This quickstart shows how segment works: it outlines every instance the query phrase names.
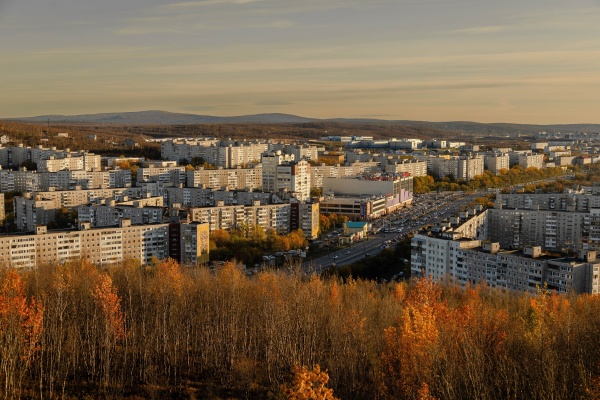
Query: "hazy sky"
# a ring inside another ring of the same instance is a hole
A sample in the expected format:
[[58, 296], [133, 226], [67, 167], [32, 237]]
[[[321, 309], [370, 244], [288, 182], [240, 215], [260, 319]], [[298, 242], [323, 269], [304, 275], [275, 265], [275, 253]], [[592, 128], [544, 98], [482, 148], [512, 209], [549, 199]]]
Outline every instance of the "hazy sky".
[[600, 0], [256, 0], [202, 0], [178, 1], [142, 0], [0, 0], [0, 117], [131, 111], [151, 109], [222, 116], [277, 112], [313, 117], [365, 117], [438, 121], [447, 120], [537, 123], [600, 123]]

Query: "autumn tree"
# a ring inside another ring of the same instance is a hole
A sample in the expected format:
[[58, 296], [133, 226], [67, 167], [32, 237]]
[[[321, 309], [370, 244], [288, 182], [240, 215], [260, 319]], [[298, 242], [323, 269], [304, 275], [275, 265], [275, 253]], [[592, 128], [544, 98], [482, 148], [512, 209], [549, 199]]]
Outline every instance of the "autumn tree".
[[327, 387], [329, 377], [326, 370], [323, 372], [318, 364], [311, 370], [304, 366], [300, 367], [294, 365], [292, 372], [294, 376], [291, 384], [286, 385], [282, 388], [283, 392], [287, 399], [292, 400], [334, 400], [338, 399], [333, 395], [333, 390]]
[[39, 349], [39, 343], [43, 325], [43, 316], [44, 310], [42, 304], [33, 298], [28, 302], [25, 295], [24, 286], [20, 276], [15, 270], [9, 270], [2, 278], [0, 285], [0, 370], [4, 383], [3, 388], [4, 398], [20, 398], [22, 378]]

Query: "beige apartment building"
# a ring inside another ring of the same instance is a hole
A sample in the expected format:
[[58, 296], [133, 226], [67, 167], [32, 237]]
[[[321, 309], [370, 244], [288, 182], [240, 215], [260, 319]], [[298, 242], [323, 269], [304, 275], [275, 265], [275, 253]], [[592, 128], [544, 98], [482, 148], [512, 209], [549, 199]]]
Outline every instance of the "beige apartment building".
[[403, 160], [401, 161], [388, 163], [385, 167], [385, 172], [395, 174], [402, 174], [407, 173], [415, 177], [421, 177], [427, 175], [427, 163], [423, 161], [411, 160]]
[[[179, 261], [183, 259], [187, 263], [208, 261], [209, 243], [209, 235], [208, 226], [204, 224], [166, 224], [132, 225], [128, 219], [122, 219], [119, 227], [93, 229], [89, 223], [80, 223], [78, 230], [49, 231], [43, 226], [37, 226], [35, 234], [0, 236], [0, 264], [18, 268], [34, 268], [43, 263], [64, 263], [72, 260], [87, 259], [94, 264], [104, 266], [112, 265], [128, 259], [137, 259], [143, 264], [149, 264], [155, 256], [159, 260], [172, 256]], [[170, 255], [170, 243], [183, 246], [178, 250], [174, 249]]]
[[247, 168], [225, 169], [221, 168], [214, 170], [209, 170], [202, 168], [187, 172], [187, 187], [201, 187], [215, 189], [227, 188], [231, 190], [244, 189], [256, 190], [263, 188], [263, 178], [262, 165], [252, 168]]

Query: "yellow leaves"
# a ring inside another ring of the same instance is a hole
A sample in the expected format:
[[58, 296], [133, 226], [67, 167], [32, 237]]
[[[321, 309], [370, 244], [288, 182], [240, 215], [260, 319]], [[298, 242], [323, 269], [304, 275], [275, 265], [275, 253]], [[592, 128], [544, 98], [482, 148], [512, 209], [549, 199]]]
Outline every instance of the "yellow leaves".
[[126, 336], [124, 324], [125, 322], [124, 316], [121, 310], [120, 298], [118, 296], [116, 288], [113, 287], [112, 280], [107, 274], [101, 274], [92, 295], [104, 318], [107, 331], [112, 338], [117, 339], [121, 339]]
[[185, 277], [181, 271], [181, 267], [178, 262], [170, 258], [160, 263], [157, 267], [156, 280], [157, 289], [161, 292], [168, 291], [178, 297], [179, 297], [183, 294]]
[[394, 290], [392, 294], [395, 299], [399, 302], [401, 302], [405, 300], [406, 296], [406, 289], [405, 284], [401, 282], [402, 283], [398, 283], [394, 286]]
[[388, 393], [393, 397], [415, 397], [423, 379], [430, 379], [439, 343], [439, 330], [436, 322], [439, 315], [445, 313], [445, 306], [440, 299], [440, 288], [429, 279], [420, 279], [406, 298], [406, 307], [398, 327], [390, 327], [385, 330], [385, 338], [386, 348], [382, 357], [385, 368], [389, 378], [386, 387]]
[[287, 400], [337, 400], [333, 393], [333, 389], [327, 388], [329, 377], [327, 371], [322, 371], [318, 364], [311, 370], [304, 366], [300, 367], [294, 366], [292, 370], [294, 377], [291, 384], [283, 386], [282, 390]]
[[339, 290], [337, 282], [334, 282], [331, 287], [330, 289], [330, 293], [329, 297], [331, 305], [337, 306], [339, 303]]

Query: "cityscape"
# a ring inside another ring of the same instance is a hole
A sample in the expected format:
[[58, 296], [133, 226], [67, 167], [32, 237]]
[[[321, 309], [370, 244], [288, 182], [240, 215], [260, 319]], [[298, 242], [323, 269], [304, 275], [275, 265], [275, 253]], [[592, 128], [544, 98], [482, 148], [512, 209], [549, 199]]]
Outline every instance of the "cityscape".
[[0, 399], [416, 399], [600, 399], [600, 153], [598, 49], [600, 4], [584, 0], [493, 3], [450, 0], [292, 2], [281, 0], [107, 1], [95, 4], [70, 0], [8, 2], [0, 2], [0, 93], [0, 383]]

